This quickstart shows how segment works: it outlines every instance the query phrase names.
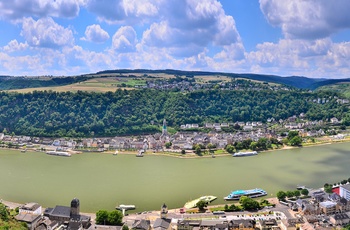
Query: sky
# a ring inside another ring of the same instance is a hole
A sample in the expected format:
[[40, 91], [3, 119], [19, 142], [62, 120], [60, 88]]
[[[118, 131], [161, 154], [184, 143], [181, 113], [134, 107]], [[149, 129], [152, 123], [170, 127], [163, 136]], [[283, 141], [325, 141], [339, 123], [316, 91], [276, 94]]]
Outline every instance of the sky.
[[0, 0], [0, 75], [29, 76], [54, 75], [52, 76], [77, 75], [105, 70], [127, 68], [196, 70], [239, 73], [271, 74], [285, 76], [304, 76], [314, 78], [350, 78], [350, 0], [177, 0]]

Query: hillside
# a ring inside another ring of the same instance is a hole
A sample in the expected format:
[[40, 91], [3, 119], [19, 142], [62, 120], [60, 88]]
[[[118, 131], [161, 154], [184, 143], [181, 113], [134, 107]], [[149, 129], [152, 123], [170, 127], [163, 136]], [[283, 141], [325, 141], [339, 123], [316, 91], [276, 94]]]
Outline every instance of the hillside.
[[[264, 90], [247, 88], [235, 91], [214, 89], [193, 91], [186, 93], [145, 89], [135, 90], [120, 90], [104, 93], [78, 91], [77, 93], [68, 92], [36, 91], [24, 94], [0, 92], [0, 129], [9, 133], [13, 132], [19, 135], [42, 136], [54, 136], [59, 137], [70, 136], [75, 137], [98, 136], [132, 135], [158, 132], [163, 118], [167, 119], [169, 126], [176, 128], [183, 124], [203, 124], [207, 122], [265, 121], [269, 118], [284, 119], [304, 112], [308, 119], [314, 120], [329, 119], [334, 116], [340, 119], [348, 113], [349, 108], [336, 102], [337, 93], [327, 92], [308, 92], [297, 90]], [[321, 98], [327, 99], [327, 103], [321, 104], [314, 102]]]
[[317, 87], [317, 91], [330, 91], [337, 92], [347, 98], [350, 98], [350, 82], [346, 81], [344, 81], [334, 84], [322, 86], [318, 88]]

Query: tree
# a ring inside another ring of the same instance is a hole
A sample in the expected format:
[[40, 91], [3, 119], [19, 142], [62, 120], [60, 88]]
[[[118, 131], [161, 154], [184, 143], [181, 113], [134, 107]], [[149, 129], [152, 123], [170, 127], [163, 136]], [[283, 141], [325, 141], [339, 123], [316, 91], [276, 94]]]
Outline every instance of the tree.
[[201, 200], [199, 201], [198, 201], [196, 205], [200, 211], [204, 211], [205, 209], [206, 206], [207, 208], [207, 202], [203, 201], [205, 200]]
[[293, 137], [290, 141], [290, 145], [295, 146], [300, 146], [302, 142], [302, 138], [300, 136], [297, 136]]
[[167, 142], [166, 144], [165, 142], [165, 146], [168, 150], [172, 145], [172, 143], [171, 142]]
[[197, 155], [201, 155], [201, 148], [198, 144], [195, 148], [195, 152]]
[[181, 154], [185, 154], [186, 152], [186, 150], [182, 149], [181, 152]]
[[251, 142], [249, 149], [250, 147], [250, 149], [255, 151], [257, 149], [258, 143], [256, 142]]
[[129, 227], [127, 225], [123, 225], [122, 230], [129, 230]]
[[100, 225], [104, 224], [102, 225], [108, 224], [108, 211], [106, 210], [100, 210], [96, 212], [96, 224], [102, 224]]
[[111, 225], [115, 225], [113, 226], [119, 225], [119, 227], [122, 223], [122, 219], [123, 217], [122, 212], [121, 212], [118, 210], [114, 210], [108, 213], [108, 223]]
[[295, 190], [294, 193], [295, 198], [296, 197], [300, 197], [301, 194], [299, 190]]
[[235, 151], [235, 150], [234, 146], [230, 145], [227, 145], [225, 149], [228, 153], [234, 153]]
[[294, 192], [292, 191], [287, 191], [286, 194], [287, 197], [290, 198], [294, 196]]
[[302, 189], [301, 192], [302, 195], [307, 196], [309, 193], [310, 192], [306, 189]]
[[9, 219], [9, 215], [8, 210], [7, 210], [5, 205], [1, 203], [0, 204], [0, 219], [4, 221], [8, 221]]
[[277, 194], [277, 198], [280, 200], [285, 200], [286, 196], [287, 196], [285, 192], [283, 191], [278, 191]]
[[249, 197], [245, 196], [241, 196], [239, 202], [244, 210], [255, 210], [260, 208], [259, 202], [256, 201]]
[[211, 143], [210, 142], [207, 146], [208, 149], [213, 149], [217, 147], [213, 144]]
[[290, 140], [295, 137], [299, 135], [299, 132], [297, 131], [289, 131], [288, 135], [288, 139]]

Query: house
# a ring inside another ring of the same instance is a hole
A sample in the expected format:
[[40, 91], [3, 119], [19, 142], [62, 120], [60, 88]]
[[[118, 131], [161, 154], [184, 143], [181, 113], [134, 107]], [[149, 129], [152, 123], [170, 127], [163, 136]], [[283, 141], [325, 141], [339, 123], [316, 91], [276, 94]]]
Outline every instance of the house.
[[279, 227], [276, 220], [274, 219], [270, 219], [266, 220], [259, 220], [259, 223], [258, 221], [261, 230], [265, 230], [278, 229]]
[[253, 130], [253, 126], [251, 125], [245, 125], [243, 128], [244, 131], [249, 131]]
[[203, 219], [200, 224], [200, 229], [208, 229], [223, 230], [227, 230], [229, 229], [229, 225], [227, 221], [226, 220], [214, 219]]
[[341, 197], [339, 201], [337, 203], [337, 210], [342, 213], [342, 212], [346, 212], [350, 211], [350, 201], [346, 200], [345, 198]]
[[231, 220], [229, 224], [231, 229], [238, 230], [254, 230], [256, 225], [256, 222], [254, 220], [242, 219], [238, 219], [234, 220]]
[[131, 228], [134, 229], [146, 230], [150, 230], [151, 229], [150, 220], [140, 219], [142, 220], [135, 220], [134, 223], [133, 223]]
[[171, 228], [171, 219], [165, 218], [157, 218], [153, 225], [153, 229], [156, 230], [170, 230]]
[[179, 219], [177, 225], [177, 230], [190, 230], [195, 229], [193, 228], [199, 229], [199, 228], [201, 221], [202, 220], [189, 220]]
[[334, 124], [340, 123], [339, 122], [339, 120], [335, 117], [334, 117], [330, 119], [330, 122]]
[[335, 225], [344, 225], [349, 223], [350, 221], [350, 220], [349, 216], [345, 213], [340, 213], [330, 216], [330, 222]]
[[26, 223], [29, 230], [34, 230], [38, 226], [40, 221], [42, 218], [41, 213], [40, 215], [36, 214], [27, 213], [23, 212], [24, 213], [19, 213], [19, 214], [15, 216], [15, 219], [21, 222], [25, 222]]

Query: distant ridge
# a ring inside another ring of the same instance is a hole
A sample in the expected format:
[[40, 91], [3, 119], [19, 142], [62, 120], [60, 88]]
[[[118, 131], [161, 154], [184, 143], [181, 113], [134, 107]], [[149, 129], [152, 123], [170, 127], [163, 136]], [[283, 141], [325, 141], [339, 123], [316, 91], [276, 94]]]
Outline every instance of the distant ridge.
[[98, 72], [95, 74], [118, 74], [133, 73], [156, 74], [162, 73], [181, 76], [195, 76], [218, 75], [231, 77], [236, 78], [243, 78], [253, 80], [265, 81], [271, 83], [283, 84], [289, 86], [301, 89], [309, 89], [313, 90], [321, 86], [343, 82], [350, 82], [350, 78], [342, 79], [336, 79], [314, 78], [309, 78], [301, 76], [293, 76], [283, 77], [276, 75], [255, 74], [243, 73], [242, 74], [236, 73], [215, 72], [203, 71], [188, 71], [169, 69], [160, 70], [140, 69], [120, 69], [116, 70], [107, 70]]

